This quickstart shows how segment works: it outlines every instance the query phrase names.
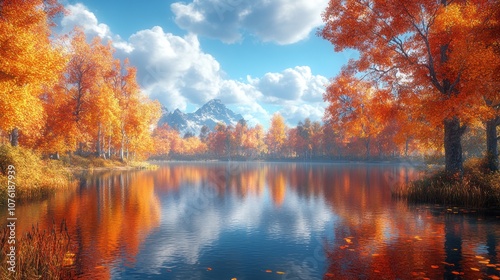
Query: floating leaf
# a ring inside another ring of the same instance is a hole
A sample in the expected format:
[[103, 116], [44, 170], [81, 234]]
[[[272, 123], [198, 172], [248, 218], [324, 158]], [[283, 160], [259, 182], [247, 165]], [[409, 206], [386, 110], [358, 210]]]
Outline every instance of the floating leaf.
[[436, 269], [440, 267], [437, 265], [431, 265], [431, 268]]
[[460, 272], [456, 271], [452, 271], [452, 274], [456, 275], [460, 275]]
[[212, 269], [213, 268], [209, 267], [208, 266], [207, 271], [211, 271]]
[[330, 273], [326, 273], [325, 276], [329, 277], [333, 277], [334, 275], [335, 274], [328, 272]]
[[286, 273], [281, 271], [276, 271], [276, 274], [284, 275]]
[[272, 273], [272, 270], [265, 270], [266, 273]]
[[480, 271], [480, 269], [478, 268], [471, 268], [471, 270], [476, 271]]

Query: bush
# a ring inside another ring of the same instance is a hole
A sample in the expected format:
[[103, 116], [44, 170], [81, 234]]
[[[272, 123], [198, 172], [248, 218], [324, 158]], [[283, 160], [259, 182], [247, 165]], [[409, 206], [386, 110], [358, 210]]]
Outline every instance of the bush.
[[39, 155], [29, 150], [19, 147], [12, 147], [9, 145], [0, 145], [0, 184], [2, 187], [0, 193], [0, 197], [5, 198], [7, 194], [7, 190], [8, 178], [8, 166], [11, 165], [15, 168], [15, 177], [14, 181], [16, 185], [16, 198], [32, 198], [43, 197], [57, 189], [65, 188], [69, 186], [72, 179], [72, 175], [64, 166], [60, 161], [51, 160], [43, 161]]

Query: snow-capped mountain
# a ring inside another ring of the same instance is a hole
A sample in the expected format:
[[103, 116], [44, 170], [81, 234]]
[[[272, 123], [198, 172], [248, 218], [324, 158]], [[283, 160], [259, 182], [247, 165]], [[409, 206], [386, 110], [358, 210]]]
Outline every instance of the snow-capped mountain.
[[203, 105], [203, 106], [193, 113], [184, 113], [177, 109], [172, 112], [165, 111], [162, 116], [159, 122], [159, 126], [166, 123], [171, 127], [176, 129], [183, 135], [190, 132], [197, 136], [199, 135], [202, 126], [206, 125], [210, 130], [214, 129], [217, 123], [223, 123], [227, 125], [236, 125], [239, 120], [244, 119], [241, 115], [235, 113], [229, 109], [218, 99], [214, 99]]

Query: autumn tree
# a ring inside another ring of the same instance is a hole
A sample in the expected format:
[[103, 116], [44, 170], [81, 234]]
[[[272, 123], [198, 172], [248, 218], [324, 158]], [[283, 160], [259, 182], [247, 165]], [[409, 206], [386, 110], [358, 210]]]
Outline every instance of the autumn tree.
[[326, 25], [320, 32], [321, 36], [335, 45], [335, 51], [341, 51], [351, 47], [359, 52], [359, 58], [350, 62], [348, 67], [353, 73], [376, 82], [382, 87], [389, 89], [400, 83], [414, 89], [416, 93], [405, 96], [412, 105], [408, 110], [421, 111], [430, 126], [440, 126], [444, 131], [444, 144], [446, 171], [453, 173], [462, 173], [463, 163], [461, 139], [468, 123], [482, 115], [490, 114], [483, 97], [490, 92], [485, 85], [491, 81], [491, 67], [488, 62], [493, 58], [493, 51], [477, 38], [476, 27], [485, 23], [486, 15], [491, 13], [490, 1], [456, 1], [444, 0], [436, 1], [424, 0], [414, 1], [406, 0], [400, 1], [342, 0], [330, 0], [329, 5], [323, 16]]
[[329, 103], [326, 112], [326, 116], [335, 131], [340, 131], [345, 140], [354, 139], [358, 139], [364, 142], [365, 150], [365, 157], [369, 158], [371, 154], [371, 148], [373, 140], [377, 137], [384, 128], [383, 123], [380, 118], [383, 111], [376, 98], [378, 91], [373, 84], [359, 79], [343, 71], [332, 83], [328, 88], [324, 99]]
[[62, 11], [62, 6], [55, 0], [13, 0], [11, 1], [0, 1], [0, 129], [10, 134], [11, 144], [17, 147], [20, 130], [25, 135], [37, 133], [42, 127], [46, 118], [43, 108], [43, 103], [41, 96], [48, 91], [53, 84], [57, 82], [58, 76], [64, 66], [65, 59], [60, 45], [51, 40], [51, 28], [54, 16]]
[[271, 120], [271, 124], [267, 133], [266, 138], [266, 143], [268, 147], [269, 153], [274, 156], [279, 156], [285, 143], [286, 137], [287, 128], [283, 117], [279, 113], [275, 113]]

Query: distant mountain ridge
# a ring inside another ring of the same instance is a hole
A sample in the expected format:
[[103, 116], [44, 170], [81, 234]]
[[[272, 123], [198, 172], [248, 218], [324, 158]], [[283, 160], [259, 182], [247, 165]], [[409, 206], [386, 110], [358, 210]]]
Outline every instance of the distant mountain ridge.
[[235, 113], [229, 109], [218, 99], [212, 99], [193, 113], [184, 113], [178, 109], [172, 112], [168, 112], [168, 110], [164, 110], [163, 114], [159, 121], [158, 125], [160, 126], [166, 123], [171, 127], [179, 131], [181, 135], [183, 135], [189, 132], [197, 136], [199, 135], [201, 129], [205, 124], [210, 130], [214, 130], [217, 123], [223, 123], [227, 125], [236, 125], [239, 120], [243, 119], [243, 115]]

